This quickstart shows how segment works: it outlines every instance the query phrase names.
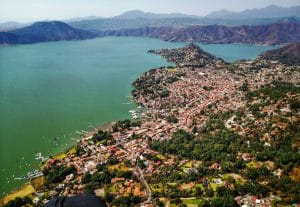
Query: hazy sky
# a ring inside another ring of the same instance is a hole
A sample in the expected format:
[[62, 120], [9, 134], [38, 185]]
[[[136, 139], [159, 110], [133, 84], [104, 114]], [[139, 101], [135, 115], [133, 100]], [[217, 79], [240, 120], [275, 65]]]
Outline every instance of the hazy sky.
[[136, 9], [149, 12], [166, 13], [177, 12], [202, 16], [208, 14], [209, 12], [221, 9], [225, 9], [233, 11], [239, 11], [251, 8], [259, 8], [274, 4], [285, 7], [300, 5], [300, 0], [0, 0], [0, 22], [7, 21], [20, 21], [22, 22], [40, 20], [60, 20], [74, 17], [95, 16], [103, 16], [105, 17], [117, 15], [123, 12]]

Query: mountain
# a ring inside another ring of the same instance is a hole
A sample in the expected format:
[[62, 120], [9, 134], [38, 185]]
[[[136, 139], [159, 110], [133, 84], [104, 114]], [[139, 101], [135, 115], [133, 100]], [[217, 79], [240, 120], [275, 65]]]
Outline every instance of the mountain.
[[205, 16], [208, 18], [212, 18], [216, 19], [217, 18], [225, 18], [223, 17], [230, 16], [236, 14], [235, 12], [232, 12], [225, 9], [220, 9], [222, 10], [214, 11]]
[[[179, 28], [198, 25], [211, 25], [215, 24], [229, 26], [252, 25], [272, 24], [287, 19], [285, 16], [280, 18], [263, 18], [241, 19], [228, 19], [196, 18], [173, 18], [151, 19], [142, 18], [132, 19], [123, 19], [111, 18], [97, 19], [87, 20], [68, 22], [68, 24], [75, 28], [92, 31], [118, 30], [123, 29], [131, 29], [147, 27], [174, 27]], [[300, 23], [300, 17], [287, 17], [289, 18], [293, 18], [296, 22]]]
[[15, 44], [17, 44], [19, 41], [19, 37], [16, 35], [6, 32], [0, 32], [0, 45]]
[[298, 7], [284, 8], [276, 6], [270, 6], [265, 8], [259, 9], [246, 10], [238, 13], [231, 12], [226, 10], [221, 10], [210, 14], [204, 17], [197, 16], [178, 13], [162, 14], [151, 13], [138, 10], [129, 11], [117, 16], [110, 18], [97, 18], [75, 19], [72, 21], [68, 20], [68, 24], [76, 28], [93, 31], [115, 30], [124, 29], [130, 29], [148, 27], [185, 27], [199, 25], [211, 25], [215, 24], [229, 26], [253, 25], [272, 24], [287, 18], [294, 18], [300, 24], [300, 6]]
[[216, 11], [211, 13], [206, 16], [208, 18], [213, 18], [232, 19], [237, 19], [258, 18], [277, 18], [282, 17], [295, 16], [300, 17], [300, 6], [291, 7], [287, 8], [281, 7], [275, 5], [271, 5], [264, 8], [254, 9], [245, 10], [240, 12], [231, 12], [226, 10], [222, 10]]
[[139, 18], [135, 19], [124, 19], [111, 18], [107, 19], [99, 19], [70, 22], [68, 23], [73, 27], [86, 30], [95, 31], [115, 30], [122, 29], [140, 28], [147, 27], [179, 27], [195, 25], [201, 24], [201, 20], [200, 22], [199, 19], [187, 18], [176, 18], [154, 19]]
[[[233, 12], [226, 10], [221, 10], [213, 12], [206, 16], [200, 16], [177, 13], [161, 14], [145, 12], [138, 10], [129, 11], [119, 15], [109, 18], [93, 16], [83, 17], [79, 17], [63, 20], [71, 26], [80, 29], [94, 31], [115, 30], [148, 27], [184, 27], [198, 25], [210, 25], [215, 24], [229, 26], [254, 25], [271, 24], [286, 18], [295, 18], [298, 23], [300, 23], [300, 6], [285, 8], [273, 5], [264, 8], [247, 10], [240, 12]], [[8, 22], [0, 23], [0, 31], [7, 31], [24, 27], [29, 25], [28, 23]]]
[[133, 11], [129, 11], [117, 16], [113, 17], [115, 19], [151, 19], [155, 19], [172, 18], [200, 18], [200, 17], [193, 15], [189, 15], [178, 13], [160, 14], [153, 13], [140, 11], [141, 10], [131, 10]]
[[268, 51], [262, 54], [261, 55], [262, 58], [269, 60], [279, 61], [280, 62], [287, 65], [300, 65], [300, 42], [296, 43], [294, 43], [278, 49]]
[[151, 27], [135, 29], [129, 29], [110, 31], [103, 32], [102, 35], [111, 36], [143, 36], [162, 39], [166, 41], [181, 42], [187, 41], [194, 42], [198, 41], [208, 43], [246, 43], [269, 44], [279, 44], [296, 42], [300, 41], [300, 25], [292, 21], [279, 22], [279, 23], [264, 25], [249, 26], [245, 26], [229, 27], [221, 25], [194, 26], [183, 28], [159, 27]]
[[93, 38], [97, 36], [90, 32], [74, 28], [65, 23], [56, 21], [51, 22], [37, 22], [30, 26], [19, 29], [6, 32], [0, 32], [0, 44], [21, 44], [32, 43], [52, 41], [67, 40], [79, 40]]

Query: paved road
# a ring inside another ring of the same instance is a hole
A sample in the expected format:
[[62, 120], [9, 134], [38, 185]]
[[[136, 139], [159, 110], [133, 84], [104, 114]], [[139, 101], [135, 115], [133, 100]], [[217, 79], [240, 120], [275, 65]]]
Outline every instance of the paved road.
[[147, 194], [148, 192], [148, 197], [147, 202], [150, 202], [152, 199], [152, 193], [150, 188], [147, 182], [144, 178], [144, 176], [142, 170], [138, 167], [137, 166], [137, 171], [138, 171], [140, 175], [140, 179], [143, 184], [146, 188]]

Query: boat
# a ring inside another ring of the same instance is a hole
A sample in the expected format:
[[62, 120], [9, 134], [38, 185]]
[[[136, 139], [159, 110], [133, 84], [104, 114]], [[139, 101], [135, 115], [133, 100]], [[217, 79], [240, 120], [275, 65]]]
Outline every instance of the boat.
[[43, 176], [43, 173], [42, 172], [38, 170], [34, 170], [34, 171], [27, 173], [27, 179], [32, 179], [38, 177]]
[[26, 180], [28, 178], [24, 177], [17, 177], [13, 179], [17, 180]]

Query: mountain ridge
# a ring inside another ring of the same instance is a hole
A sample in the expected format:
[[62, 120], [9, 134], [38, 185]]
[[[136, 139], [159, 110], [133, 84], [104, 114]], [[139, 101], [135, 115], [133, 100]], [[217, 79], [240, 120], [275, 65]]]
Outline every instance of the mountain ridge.
[[0, 32], [0, 44], [22, 44], [42, 42], [52, 41], [67, 40], [77, 40], [88, 39], [97, 37], [98, 36], [90, 32], [74, 28], [65, 23], [57, 21], [53, 21], [49, 22], [37, 22], [29, 26], [19, 29], [14, 30], [7, 32]]
[[[263, 8], [244, 10], [240, 12], [234, 12], [223, 9], [224, 10], [214, 11], [207, 15], [203, 16], [179, 13], [159, 13], [145, 12], [138, 10], [131, 10], [112, 17], [91, 16], [81, 17], [76, 17], [63, 20], [59, 20], [69, 24], [73, 27], [86, 30], [102, 30], [122, 29], [135, 28], [159, 26], [166, 26], [179, 27], [195, 25], [203, 25], [220, 24], [228, 26], [253, 25], [269, 24], [277, 22], [281, 19], [293, 17], [300, 23], [300, 6], [296, 6], [287, 8], [281, 7], [275, 5], [271, 5]], [[0, 25], [0, 31], [7, 31], [27, 26], [31, 23], [3, 22]]]
[[272, 18], [288, 16], [300, 16], [300, 6], [288, 7], [282, 7], [274, 5], [269, 5], [269, 6], [262, 8], [249, 9], [241, 11], [242, 12], [234, 12], [226, 10], [222, 10], [211, 12], [210, 14], [206, 15], [206, 17], [211, 18], [216, 18], [234, 19], [238, 18], [239, 19], [252, 18], [256, 17], [257, 18]]
[[88, 31], [74, 28], [67, 24], [59, 21], [45, 22], [38, 22], [25, 28], [13, 30], [8, 32], [0, 32], [0, 44], [23, 44], [40, 42], [66, 40], [78, 40], [109, 36], [139, 36], [162, 39], [162, 40], [176, 42], [193, 42], [216, 43], [239, 43], [262, 44], [286, 44], [300, 41], [300, 24], [288, 19], [274, 24], [252, 26], [246, 25], [242, 26], [230, 27], [222, 25], [211, 25], [203, 26], [199, 25], [187, 27], [148, 27], [133, 29], [110, 30], [106, 31]]
[[136, 19], [141, 18], [150, 19], [154, 19], [171, 18], [200, 18], [200, 16], [184, 14], [180, 13], [158, 13], [146, 12], [139, 10], [130, 10], [132, 11], [128, 11], [116, 16], [112, 17], [114, 19]]
[[272, 50], [270, 50], [261, 54], [260, 57], [267, 60], [279, 61], [280, 62], [283, 64], [288, 65], [300, 65], [300, 42], [296, 43], [290, 44], [278, 49]]
[[219, 43], [244, 43], [267, 44], [282, 44], [296, 42], [300, 41], [300, 24], [295, 23], [293, 22], [287, 21], [273, 24], [266, 25], [252, 26], [246, 26], [248, 25], [233, 27], [229, 27], [222, 25], [194, 26], [183, 28], [159, 27], [149, 27], [137, 29], [133, 29], [109, 31], [103, 32], [102, 35], [107, 36], [142, 36], [154, 38], [158, 38], [166, 41], [179, 42], [183, 42], [187, 41], [190, 42]]

